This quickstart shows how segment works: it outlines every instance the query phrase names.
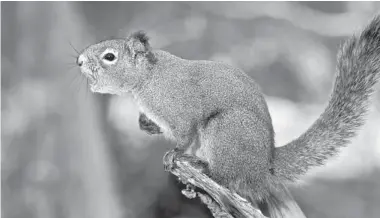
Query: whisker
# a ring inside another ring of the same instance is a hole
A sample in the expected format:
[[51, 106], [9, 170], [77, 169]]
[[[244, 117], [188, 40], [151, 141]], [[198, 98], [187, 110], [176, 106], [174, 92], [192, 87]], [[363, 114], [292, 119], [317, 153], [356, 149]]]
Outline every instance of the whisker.
[[63, 74], [65, 81], [66, 86], [68, 87], [71, 95], [75, 98], [79, 97], [78, 96], [78, 92], [80, 87], [80, 79], [79, 77], [83, 76], [80, 72], [80, 71], [75, 68], [78, 67], [73, 65], [71, 66], [66, 66], [66, 70], [65, 68], [61, 68], [67, 71]]
[[62, 66], [62, 69], [68, 72], [70, 72], [75, 69], [76, 69], [76, 66], [72, 66], [66, 65], [67, 66]]
[[78, 55], [81, 53], [73, 46], [71, 42], [67, 39], [68, 42], [71, 47], [76, 53]]
[[78, 82], [78, 77], [81, 75], [76, 74], [70, 83], [69, 87], [72, 88], [73, 88], [75, 82]]
[[74, 62], [62, 62], [59, 64], [62, 64], [62, 66], [79, 66]]
[[74, 55], [70, 54], [68, 54], [68, 55], [76, 60], [78, 57]]
[[74, 63], [62, 63], [63, 66], [71, 66], [78, 67], [78, 65]]
[[80, 89], [81, 83], [81, 79], [82, 75], [80, 74], [76, 74], [76, 76], [75, 76], [73, 81], [72, 83], [73, 85], [75, 81], [76, 85], [75, 89], [73, 86], [73, 91], [78, 94]]
[[83, 76], [81, 76], [80, 83], [78, 91], [78, 94], [80, 94], [81, 89], [83, 85]]
[[87, 102], [88, 90], [88, 79], [87, 77], [85, 81], [86, 81], [85, 95], [85, 99]]
[[77, 64], [72, 62], [68, 62], [70, 63], [61, 63], [67, 65], [72, 65], [77, 66]]
[[66, 70], [70, 71], [76, 67], [77, 66], [66, 66]]

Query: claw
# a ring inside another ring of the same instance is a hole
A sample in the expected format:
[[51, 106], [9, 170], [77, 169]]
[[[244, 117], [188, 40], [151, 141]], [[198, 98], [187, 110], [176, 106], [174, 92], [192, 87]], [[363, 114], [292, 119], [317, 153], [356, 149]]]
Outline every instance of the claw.
[[166, 153], [163, 158], [164, 167], [165, 171], [170, 171], [174, 169], [175, 167], [175, 163], [174, 163], [182, 153], [178, 148], [174, 148]]

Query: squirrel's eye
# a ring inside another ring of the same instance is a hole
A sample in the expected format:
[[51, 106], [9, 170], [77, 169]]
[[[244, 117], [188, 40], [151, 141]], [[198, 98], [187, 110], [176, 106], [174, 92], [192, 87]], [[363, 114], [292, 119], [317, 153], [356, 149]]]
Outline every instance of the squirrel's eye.
[[113, 61], [115, 59], [115, 55], [111, 53], [107, 53], [106, 56], [105, 54], [103, 58], [109, 61]]

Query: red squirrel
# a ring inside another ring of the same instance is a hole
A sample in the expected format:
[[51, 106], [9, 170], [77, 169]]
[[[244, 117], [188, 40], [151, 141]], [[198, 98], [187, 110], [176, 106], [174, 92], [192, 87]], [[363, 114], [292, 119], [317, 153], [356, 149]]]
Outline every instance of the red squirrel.
[[331, 96], [326, 109], [310, 128], [299, 137], [282, 147], [275, 147], [273, 126], [266, 102], [258, 84], [240, 69], [223, 63], [203, 60], [186, 60], [164, 51], [151, 49], [147, 35], [143, 32], [136, 32], [125, 38], [101, 41], [84, 49], [77, 59], [81, 72], [89, 79], [91, 92], [115, 94], [131, 93], [140, 107], [140, 128], [152, 134], [163, 134], [177, 143], [176, 147], [165, 155], [165, 165], [169, 168], [173, 159], [181, 156], [186, 151], [196, 146], [195, 158], [203, 163], [209, 177], [255, 204], [266, 204], [269, 217], [284, 217], [290, 206], [286, 204], [292, 197], [285, 185], [295, 181], [312, 167], [323, 165], [331, 157], [338, 153], [339, 148], [346, 146], [364, 124], [366, 112], [370, 101], [370, 95], [379, 77], [380, 59], [380, 17], [375, 17], [361, 33], [348, 39], [339, 51], [336, 72], [336, 77]]

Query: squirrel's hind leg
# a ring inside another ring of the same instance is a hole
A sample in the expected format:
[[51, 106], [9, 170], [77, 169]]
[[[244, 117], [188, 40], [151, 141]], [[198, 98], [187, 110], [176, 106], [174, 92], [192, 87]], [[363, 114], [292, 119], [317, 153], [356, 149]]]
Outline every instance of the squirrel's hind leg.
[[203, 153], [205, 158], [208, 157], [210, 176], [213, 180], [235, 192], [255, 204], [259, 201], [263, 200], [268, 195], [270, 186], [268, 178], [271, 174], [270, 170], [271, 168], [271, 152], [273, 140], [272, 141], [273, 134], [271, 126], [268, 126], [266, 122], [256, 114], [251, 111], [243, 109], [235, 110], [225, 111], [209, 121], [206, 127], [202, 130], [200, 139], [201, 145], [199, 153], [201, 159]]

